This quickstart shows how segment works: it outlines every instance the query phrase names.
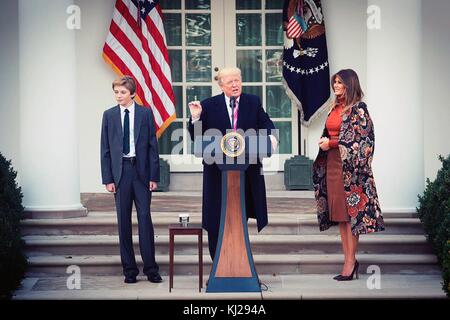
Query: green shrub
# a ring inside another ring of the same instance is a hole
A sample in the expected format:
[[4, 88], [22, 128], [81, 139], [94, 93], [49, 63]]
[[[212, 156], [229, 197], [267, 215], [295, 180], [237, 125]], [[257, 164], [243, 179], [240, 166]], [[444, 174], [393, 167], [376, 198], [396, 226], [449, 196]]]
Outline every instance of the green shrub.
[[26, 258], [23, 252], [24, 244], [21, 238], [20, 227], [20, 222], [23, 212], [21, 188], [17, 186], [15, 179], [17, 174], [11, 166], [11, 161], [7, 161], [0, 152], [0, 299], [9, 299], [14, 291], [19, 285], [24, 276], [26, 270], [27, 262]]
[[423, 224], [429, 240], [437, 256], [443, 272], [443, 289], [450, 297], [450, 154], [445, 160], [442, 156], [438, 157], [444, 166], [438, 171], [435, 181], [431, 182], [427, 178], [427, 184], [423, 196], [419, 196], [419, 208], [416, 209]]

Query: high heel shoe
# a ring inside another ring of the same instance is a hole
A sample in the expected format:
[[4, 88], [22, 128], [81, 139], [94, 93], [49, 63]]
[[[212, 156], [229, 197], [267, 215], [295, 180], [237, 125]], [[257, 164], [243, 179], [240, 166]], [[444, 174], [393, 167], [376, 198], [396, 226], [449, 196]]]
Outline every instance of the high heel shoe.
[[333, 278], [334, 279], [338, 281], [349, 281], [353, 280], [354, 275], [356, 275], [356, 279], [359, 279], [359, 273], [358, 275], [359, 269], [359, 263], [356, 259], [355, 264], [352, 273], [348, 276], [339, 275]]

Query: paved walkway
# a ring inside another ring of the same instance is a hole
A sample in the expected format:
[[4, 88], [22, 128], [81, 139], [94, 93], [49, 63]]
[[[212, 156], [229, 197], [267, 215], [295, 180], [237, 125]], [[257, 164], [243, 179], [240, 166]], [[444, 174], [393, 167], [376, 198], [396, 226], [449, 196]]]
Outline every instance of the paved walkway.
[[[317, 275], [280, 275], [276, 276], [266, 275], [259, 276], [261, 281], [267, 286], [267, 290], [260, 293], [206, 293], [204, 288], [198, 292], [198, 276], [175, 276], [172, 292], [168, 292], [168, 277], [163, 277], [163, 283], [157, 284], [148, 282], [145, 277], [139, 276], [137, 284], [123, 284], [123, 277], [113, 276], [86, 276], [81, 278], [81, 289], [68, 290], [66, 277], [59, 277], [27, 278], [23, 281], [22, 286], [15, 294], [14, 299], [23, 300], [30, 300], [49, 299], [53, 300], [88, 299], [127, 299], [138, 300], [142, 299], [159, 300], [221, 300], [225, 299], [242, 300], [258, 300], [281, 299], [285, 300], [304, 299], [409, 299], [447, 298], [441, 288], [441, 275], [416, 274], [412, 275], [382, 275], [378, 284], [373, 281], [373, 275], [364, 274], [357, 280], [346, 282], [337, 282], [332, 279], [332, 275]], [[378, 285], [379, 288], [368, 289]]]

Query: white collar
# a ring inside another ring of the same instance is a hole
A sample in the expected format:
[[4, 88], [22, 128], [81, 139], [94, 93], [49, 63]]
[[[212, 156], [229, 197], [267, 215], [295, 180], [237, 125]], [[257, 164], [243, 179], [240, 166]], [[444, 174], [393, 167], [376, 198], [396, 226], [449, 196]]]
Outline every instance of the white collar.
[[[230, 97], [229, 97], [224, 94], [225, 99], [227, 107], [228, 106], [230, 105]], [[240, 97], [240, 96], [236, 98], [236, 102], [239, 103]]]
[[134, 113], [135, 107], [135, 103], [133, 100], [133, 103], [128, 107], [127, 108], [121, 105], [119, 105], [122, 113], [125, 112], [125, 109], [128, 109], [130, 113]]

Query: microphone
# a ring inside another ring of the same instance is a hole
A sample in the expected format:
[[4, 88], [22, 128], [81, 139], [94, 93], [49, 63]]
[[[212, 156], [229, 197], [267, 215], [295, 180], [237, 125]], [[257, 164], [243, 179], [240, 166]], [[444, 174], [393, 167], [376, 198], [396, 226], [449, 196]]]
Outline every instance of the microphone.
[[230, 99], [230, 106], [233, 110], [235, 106], [236, 98], [235, 96], [231, 96]]
[[235, 106], [236, 98], [235, 96], [231, 96], [230, 99], [230, 105], [232, 112], [231, 119], [232, 117], [231, 125], [233, 129], [234, 123], [234, 110]]

